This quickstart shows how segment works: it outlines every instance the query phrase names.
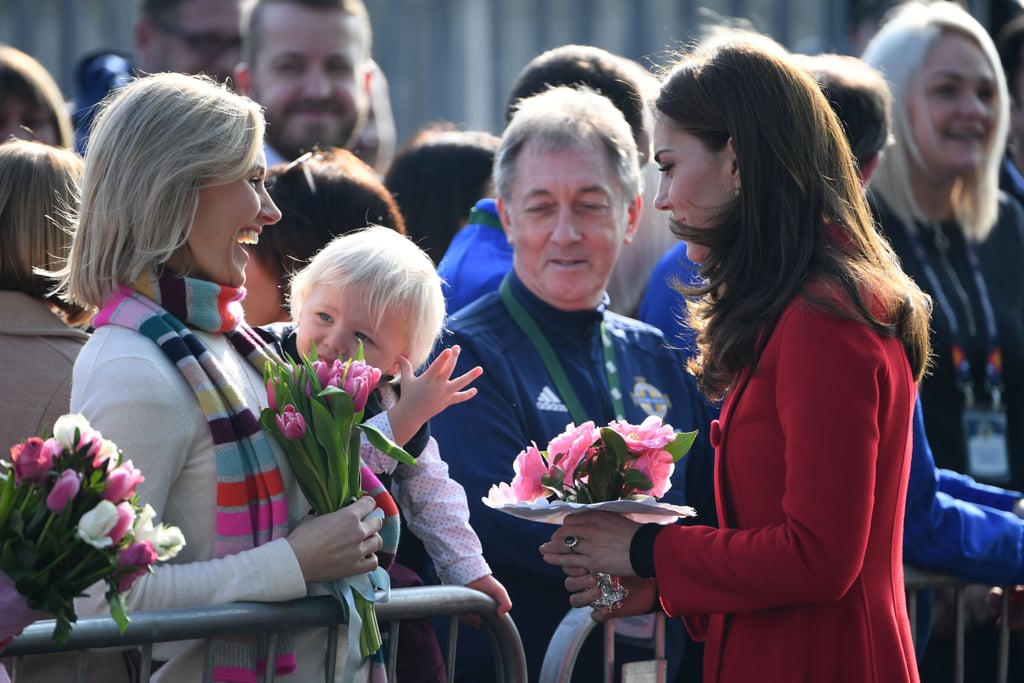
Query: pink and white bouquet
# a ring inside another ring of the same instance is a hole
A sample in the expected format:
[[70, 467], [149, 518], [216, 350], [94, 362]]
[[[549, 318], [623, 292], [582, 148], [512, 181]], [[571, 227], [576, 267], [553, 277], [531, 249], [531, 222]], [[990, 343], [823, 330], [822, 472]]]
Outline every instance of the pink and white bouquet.
[[[269, 406], [261, 412], [260, 423], [276, 440], [285, 452], [301, 489], [317, 515], [333, 512], [353, 502], [362, 494], [360, 447], [362, 435], [376, 448], [402, 462], [415, 465], [416, 460], [372, 425], [362, 423], [367, 400], [381, 378], [381, 371], [363, 362], [361, 346], [357, 359], [327, 363], [317, 360], [289, 361], [282, 364], [268, 362], [264, 372]], [[329, 590], [346, 608], [351, 634], [358, 632], [358, 648], [349, 648], [350, 657], [355, 651], [365, 657], [380, 650], [381, 638], [372, 602], [378, 599], [377, 592], [386, 593], [390, 586], [387, 571], [380, 567], [366, 575], [337, 580], [328, 585]], [[396, 522], [393, 539], [386, 538], [387, 526], [381, 532], [387, 546], [390, 539], [395, 549], [398, 540]]]
[[123, 633], [129, 621], [122, 594], [157, 561], [171, 558], [186, 544], [179, 528], [153, 524], [155, 510], [139, 504], [135, 488], [145, 479], [114, 443], [103, 438], [82, 415], [64, 415], [55, 422], [51, 438], [31, 437], [10, 448], [10, 462], [0, 460], [0, 602], [6, 614], [0, 626], [0, 648], [32, 621], [53, 616], [56, 620], [53, 637], [58, 644], [66, 642], [76, 618], [73, 600], [101, 579], [107, 584], [106, 600]]
[[[567, 513], [580, 508], [600, 509], [628, 515], [637, 521], [660, 517], [661, 523], [696, 514], [692, 508], [656, 502], [671, 488], [671, 476], [678, 461], [689, 451], [697, 435], [696, 431], [678, 433], [656, 416], [648, 416], [639, 426], [616, 419], [600, 429], [591, 420], [580, 425], [569, 424], [564, 432], [554, 437], [542, 452], [534, 442], [515, 457], [513, 482], [493, 485], [483, 502], [488, 506], [518, 517], [559, 524]], [[592, 605], [617, 609], [629, 591], [617, 577], [597, 572], [597, 580], [602, 594]]]
[[616, 420], [599, 429], [592, 420], [580, 425], [569, 424], [564, 432], [553, 438], [543, 452], [533, 443], [517, 455], [513, 465], [515, 474], [510, 486], [503, 482], [492, 486], [487, 500], [493, 503], [533, 503], [542, 499], [582, 504], [593, 504], [607, 501], [657, 499], [669, 490], [675, 465], [689, 450], [697, 435], [696, 431], [679, 433], [656, 416], [649, 416], [639, 426]]

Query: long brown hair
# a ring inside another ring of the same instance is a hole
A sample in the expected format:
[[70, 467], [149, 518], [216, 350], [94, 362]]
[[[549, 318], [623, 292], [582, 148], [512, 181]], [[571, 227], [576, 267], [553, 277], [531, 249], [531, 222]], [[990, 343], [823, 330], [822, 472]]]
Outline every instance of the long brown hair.
[[756, 370], [759, 358], [784, 309], [799, 295], [831, 314], [864, 322], [882, 335], [901, 339], [916, 378], [920, 379], [929, 357], [928, 323], [931, 301], [902, 271], [892, 249], [875, 230], [848, 144], [830, 106], [809, 74], [791, 61], [781, 48], [773, 49], [763, 41], [736, 37], [712, 43], [681, 59], [665, 79], [655, 105], [664, 122], [699, 138], [708, 149], [717, 152], [733, 141], [742, 190], [709, 230], [678, 226], [678, 237], [709, 248], [710, 253], [700, 272], [707, 282], [684, 292], [691, 297], [690, 320], [697, 332], [698, 353], [691, 366], [703, 391], [712, 398], [721, 398], [741, 372]]

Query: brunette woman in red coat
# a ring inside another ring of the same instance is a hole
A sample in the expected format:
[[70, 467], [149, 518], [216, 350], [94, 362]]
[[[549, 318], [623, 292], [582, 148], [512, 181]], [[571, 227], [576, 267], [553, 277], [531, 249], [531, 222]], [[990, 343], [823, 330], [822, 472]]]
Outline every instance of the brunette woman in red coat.
[[902, 533], [916, 387], [927, 363], [930, 301], [902, 271], [888, 244], [876, 233], [843, 132], [814, 80], [769, 39], [733, 33], [684, 58], [666, 77], [656, 103], [655, 156], [662, 174], [655, 206], [669, 213], [671, 229], [687, 243], [687, 257], [701, 265], [702, 285], [684, 292], [693, 299], [689, 314], [700, 347], [691, 367], [708, 397], [724, 399], [721, 418], [709, 427], [716, 450], [716, 491], [720, 527], [640, 525], [611, 513], [589, 512], [572, 515], [541, 549], [547, 562], [565, 567], [571, 605], [584, 607], [599, 596], [592, 570], [623, 576], [631, 591], [615, 614], [604, 608], [594, 611], [596, 621], [660, 608], [670, 615], [683, 617], [694, 638], [705, 639], [704, 680], [719, 682], [899, 682], [919, 680], [903, 592]]

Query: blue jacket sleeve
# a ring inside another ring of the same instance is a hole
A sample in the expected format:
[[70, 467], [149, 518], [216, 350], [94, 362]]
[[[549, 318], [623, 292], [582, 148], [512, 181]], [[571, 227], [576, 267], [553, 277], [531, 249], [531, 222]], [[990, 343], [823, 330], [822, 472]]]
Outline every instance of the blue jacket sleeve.
[[964, 490], [964, 482], [937, 469], [925, 435], [920, 400], [914, 415], [913, 453], [907, 500], [904, 539], [904, 559], [909, 564], [947, 573], [969, 582], [997, 585], [1024, 583], [1024, 522], [1011, 512], [959, 499], [940, 489], [940, 480]]
[[946, 469], [938, 469], [938, 490], [955, 498], [972, 503], [986, 506], [1005, 511], [1011, 512], [1014, 505], [1024, 494], [977, 482], [970, 476]]

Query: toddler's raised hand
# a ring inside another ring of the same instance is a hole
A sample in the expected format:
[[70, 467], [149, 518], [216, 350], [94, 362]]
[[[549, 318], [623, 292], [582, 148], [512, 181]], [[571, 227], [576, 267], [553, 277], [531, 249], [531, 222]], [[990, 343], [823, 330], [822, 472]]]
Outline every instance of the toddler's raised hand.
[[451, 377], [457, 363], [460, 347], [456, 345], [442, 351], [420, 375], [416, 375], [408, 359], [403, 356], [397, 358], [401, 374], [401, 397], [397, 404], [388, 411], [389, 418], [396, 443], [403, 444], [413, 437], [423, 424], [449, 406], [469, 400], [477, 393], [477, 389], [467, 386], [484, 373], [482, 368], [478, 366], [455, 378]]

